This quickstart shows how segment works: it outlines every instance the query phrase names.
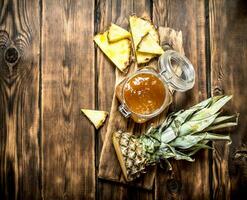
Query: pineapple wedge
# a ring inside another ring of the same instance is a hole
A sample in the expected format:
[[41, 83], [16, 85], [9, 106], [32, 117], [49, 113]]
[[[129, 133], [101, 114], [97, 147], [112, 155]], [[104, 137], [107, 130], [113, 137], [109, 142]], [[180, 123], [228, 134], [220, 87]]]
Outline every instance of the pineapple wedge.
[[136, 51], [136, 59], [138, 64], [143, 64], [148, 62], [153, 58], [157, 56], [157, 54], [153, 54], [140, 52]]
[[131, 32], [134, 45], [134, 49], [136, 54], [136, 59], [138, 64], [146, 63], [150, 61], [153, 58], [157, 56], [157, 54], [147, 53], [145, 53], [137, 51], [137, 47], [140, 42], [145, 35], [149, 33], [152, 38], [158, 43], [159, 43], [159, 36], [157, 31], [154, 26], [149, 20], [137, 17], [137, 16], [134, 15], [129, 18]]
[[164, 53], [164, 51], [158, 43], [154, 40], [152, 36], [149, 33], [144, 36], [143, 37], [137, 46], [137, 50], [138, 52], [147, 53], [155, 54], [160, 55]]
[[135, 49], [140, 42], [143, 37], [144, 36], [148, 33], [150, 34], [157, 43], [159, 43], [159, 36], [157, 31], [153, 24], [149, 20], [142, 18], [140, 18], [134, 15], [132, 15], [129, 20], [130, 24], [131, 31], [134, 44]]
[[109, 57], [109, 59], [117, 66], [120, 71], [125, 72], [126, 72], [127, 67], [130, 65], [131, 55], [131, 44], [130, 40], [126, 39], [123, 39], [119, 41], [111, 43], [108, 42], [108, 36], [107, 38], [108, 32], [109, 31], [107, 31], [102, 34], [97, 34], [94, 38], [95, 43], [97, 44], [104, 53], [105, 55]]
[[96, 129], [97, 129], [101, 126], [102, 126], [105, 121], [106, 118], [108, 114], [108, 112], [104, 111], [93, 110], [85, 109], [81, 109], [81, 110], [91, 122], [92, 122]]
[[127, 31], [119, 26], [115, 24], [111, 23], [111, 25], [108, 32], [108, 38], [109, 42], [114, 42], [124, 39], [130, 39], [131, 37], [131, 36], [130, 32]]

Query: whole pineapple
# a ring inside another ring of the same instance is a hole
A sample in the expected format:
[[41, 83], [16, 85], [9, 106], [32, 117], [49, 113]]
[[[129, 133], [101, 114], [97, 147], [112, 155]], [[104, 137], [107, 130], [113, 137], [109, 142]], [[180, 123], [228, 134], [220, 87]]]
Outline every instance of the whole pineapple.
[[136, 136], [131, 133], [123, 132], [120, 131], [113, 134], [113, 144], [124, 175], [127, 181], [132, 181], [141, 175], [141, 173], [145, 173], [146, 168], [157, 163], [163, 158], [169, 165], [168, 158], [173, 158], [179, 160], [195, 161], [191, 156], [201, 149], [212, 149], [207, 143], [213, 140], [227, 140], [231, 142], [230, 136], [226, 135], [214, 134], [210, 131], [237, 125], [237, 115], [225, 116], [219, 116], [220, 110], [231, 98], [231, 96], [215, 96], [204, 101], [194, 106], [187, 110], [181, 110], [168, 116], [166, 120], [162, 124], [157, 127], [151, 127], [144, 135]]

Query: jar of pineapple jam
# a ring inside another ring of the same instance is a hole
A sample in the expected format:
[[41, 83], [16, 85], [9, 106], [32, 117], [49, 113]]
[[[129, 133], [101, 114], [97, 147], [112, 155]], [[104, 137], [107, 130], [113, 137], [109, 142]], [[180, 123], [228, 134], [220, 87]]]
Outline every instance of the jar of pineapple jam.
[[143, 123], [152, 118], [158, 115], [168, 107], [172, 102], [172, 92], [177, 91], [183, 92], [190, 89], [194, 86], [195, 74], [194, 69], [190, 61], [184, 56], [175, 51], [171, 50], [167, 50], [164, 54], [160, 56], [157, 69], [149, 67], [142, 68], [131, 75], [121, 82], [116, 88], [116, 95], [121, 103], [119, 110], [125, 118], [131, 117], [135, 122], [139, 123]]

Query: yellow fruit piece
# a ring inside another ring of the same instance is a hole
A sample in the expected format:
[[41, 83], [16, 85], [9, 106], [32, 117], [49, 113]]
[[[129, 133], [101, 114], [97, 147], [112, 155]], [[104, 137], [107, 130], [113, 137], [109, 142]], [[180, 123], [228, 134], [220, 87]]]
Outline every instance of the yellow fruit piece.
[[129, 19], [131, 31], [132, 36], [134, 44], [135, 49], [143, 37], [144, 36], [148, 33], [153, 37], [155, 41], [159, 42], [159, 37], [158, 33], [153, 24], [149, 20], [142, 18], [140, 18], [134, 15], [131, 15]]
[[136, 59], [138, 64], [143, 64], [148, 62], [153, 58], [157, 56], [157, 54], [144, 53], [136, 51]]
[[147, 53], [155, 54], [160, 55], [164, 53], [164, 51], [158, 43], [154, 40], [152, 36], [149, 33], [144, 36], [143, 37], [140, 42], [137, 46], [137, 50], [138, 52]]
[[109, 42], [114, 42], [124, 39], [130, 39], [131, 37], [131, 36], [130, 32], [127, 31], [119, 26], [115, 24], [111, 23], [111, 25], [108, 32], [108, 38]]
[[81, 110], [91, 122], [92, 122], [96, 129], [97, 129], [101, 126], [102, 126], [105, 121], [106, 118], [108, 114], [108, 112], [104, 111], [93, 110], [85, 109], [81, 109]]
[[125, 71], [130, 64], [131, 56], [131, 44], [130, 40], [126, 39], [123, 39], [116, 42], [110, 43], [108, 41], [108, 36], [107, 38], [108, 32], [109, 31], [107, 31], [102, 34], [97, 34], [94, 38], [95, 43], [97, 44], [104, 53], [105, 55], [109, 57], [109, 59], [117, 66], [120, 71], [125, 72]]
[[146, 63], [149, 61], [153, 58], [157, 56], [157, 54], [144, 53], [136, 51], [138, 45], [144, 36], [149, 33], [152, 38], [158, 43], [159, 43], [159, 36], [157, 31], [154, 26], [149, 20], [137, 17], [138, 16], [132, 15], [134, 16], [130, 16], [129, 20], [130, 24], [131, 33], [134, 45], [134, 47], [136, 54], [137, 64]]

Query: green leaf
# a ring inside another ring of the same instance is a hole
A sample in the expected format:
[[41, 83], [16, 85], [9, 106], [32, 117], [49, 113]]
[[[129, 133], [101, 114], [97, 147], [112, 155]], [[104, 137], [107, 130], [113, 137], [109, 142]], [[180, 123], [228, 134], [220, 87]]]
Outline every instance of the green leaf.
[[207, 131], [206, 136], [204, 139], [207, 140], [224, 140], [229, 141], [229, 145], [231, 143], [231, 139], [229, 135], [223, 135], [211, 133], [209, 133]]
[[163, 132], [162, 132], [160, 140], [161, 140], [161, 143], [165, 143], [166, 144], [170, 142], [176, 138], [177, 136], [177, 134], [173, 131], [174, 130], [170, 127], [168, 128]]
[[236, 123], [238, 122], [230, 122], [226, 123], [220, 124], [213, 126], [211, 126], [204, 130], [205, 131], [209, 131], [216, 130], [220, 129], [227, 128], [239, 125]]
[[213, 101], [211, 105], [207, 108], [205, 108], [196, 113], [197, 114], [193, 116], [192, 120], [199, 120], [209, 117], [207, 116], [211, 116], [218, 112], [232, 97], [233, 96], [219, 96], [221, 97], [216, 96], [218, 97], [213, 97], [212, 100]]
[[196, 144], [193, 148], [191, 148], [189, 153], [186, 154], [189, 156], [191, 156], [198, 152], [199, 150], [204, 149], [214, 149], [212, 147], [202, 143], [198, 143], [200, 144]]
[[232, 121], [237, 122], [238, 120], [238, 118], [239, 114], [234, 114], [236, 115], [225, 116], [221, 116], [216, 118], [214, 122], [211, 124], [214, 125], [219, 124], [225, 122], [223, 123], [228, 122], [234, 122]]
[[186, 135], [191, 134], [202, 131], [203, 130], [212, 124], [215, 119], [218, 115], [220, 113], [216, 113], [216, 114], [209, 116], [206, 117], [200, 120], [192, 120], [185, 123], [180, 127], [179, 132], [179, 136], [183, 136]]
[[177, 138], [172, 142], [169, 144], [173, 147], [176, 147], [182, 149], [187, 149], [192, 147], [198, 143], [206, 137], [206, 132], [205, 134], [195, 135], [190, 135], [182, 136]]
[[196, 160], [187, 155], [181, 152], [177, 151], [176, 152], [176, 156], [174, 158], [177, 160], [185, 160], [190, 162], [194, 162]]

